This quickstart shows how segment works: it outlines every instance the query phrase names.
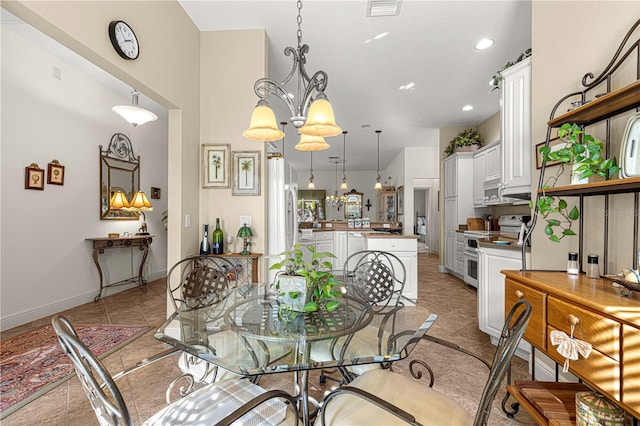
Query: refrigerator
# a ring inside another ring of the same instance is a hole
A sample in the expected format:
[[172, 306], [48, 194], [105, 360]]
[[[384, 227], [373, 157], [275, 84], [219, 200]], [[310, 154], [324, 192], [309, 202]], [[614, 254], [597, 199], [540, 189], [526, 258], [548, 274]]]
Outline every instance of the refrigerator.
[[268, 283], [273, 283], [277, 272], [268, 269], [280, 260], [277, 254], [291, 249], [298, 241], [298, 218], [297, 205], [298, 193], [297, 172], [282, 156], [273, 156], [267, 159], [267, 250], [266, 262]]

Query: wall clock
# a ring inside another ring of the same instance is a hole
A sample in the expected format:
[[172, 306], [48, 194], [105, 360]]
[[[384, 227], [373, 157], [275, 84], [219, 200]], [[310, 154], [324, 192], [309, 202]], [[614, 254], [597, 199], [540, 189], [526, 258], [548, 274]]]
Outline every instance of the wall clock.
[[134, 60], [139, 56], [140, 48], [136, 35], [130, 26], [123, 21], [111, 21], [108, 28], [109, 37], [112, 44], [117, 53], [123, 58], [129, 60]]

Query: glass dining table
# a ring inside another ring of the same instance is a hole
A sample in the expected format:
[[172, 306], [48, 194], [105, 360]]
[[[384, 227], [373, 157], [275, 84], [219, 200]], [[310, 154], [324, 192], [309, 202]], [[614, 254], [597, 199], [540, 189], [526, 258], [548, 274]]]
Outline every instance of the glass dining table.
[[396, 361], [405, 358], [434, 322], [437, 316], [426, 311], [426, 320], [416, 323], [414, 314], [402, 315], [403, 307], [396, 312], [403, 331], [396, 334], [397, 338], [387, 351], [374, 351], [363, 346], [361, 353], [350, 349], [347, 356], [325, 361], [316, 361], [310, 358], [311, 346], [340, 338], [355, 339], [369, 326], [378, 326], [376, 317], [368, 303], [345, 294], [338, 308], [331, 312], [322, 309], [315, 312], [282, 315], [280, 303], [276, 293], [267, 285], [254, 283], [212, 294], [205, 307], [195, 309], [185, 308], [176, 310], [155, 333], [155, 338], [191, 354], [207, 362], [242, 376], [254, 376], [290, 372], [294, 372], [295, 392], [299, 400], [303, 423], [309, 426], [311, 417], [310, 404], [314, 404], [317, 410], [318, 403], [308, 395], [309, 370]]

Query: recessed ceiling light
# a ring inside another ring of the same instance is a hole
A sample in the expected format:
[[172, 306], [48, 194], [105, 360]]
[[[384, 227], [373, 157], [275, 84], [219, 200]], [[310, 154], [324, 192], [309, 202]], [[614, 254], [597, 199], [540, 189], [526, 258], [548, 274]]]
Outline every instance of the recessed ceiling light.
[[490, 39], [483, 39], [476, 43], [477, 44], [473, 47], [477, 50], [482, 50], [486, 49], [490, 47], [494, 44], [494, 40]]
[[467, 105], [462, 108], [463, 111], [468, 111], [473, 110], [474, 107], [471, 105]]
[[402, 90], [400, 91], [407, 90], [413, 90], [415, 87], [415, 83], [413, 82], [411, 82], [404, 85], [399, 86], [398, 90]]
[[385, 37], [390, 33], [388, 32], [384, 32], [382, 33], [381, 33], [377, 35], [372, 39], [377, 40], [378, 40]]

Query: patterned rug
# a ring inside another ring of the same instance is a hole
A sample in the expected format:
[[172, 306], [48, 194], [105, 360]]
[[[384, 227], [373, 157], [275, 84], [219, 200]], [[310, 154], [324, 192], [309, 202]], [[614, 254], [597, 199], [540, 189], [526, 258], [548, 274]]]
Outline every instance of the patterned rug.
[[[52, 389], [72, 377], [75, 372], [72, 362], [63, 352], [51, 325], [47, 325], [4, 341], [0, 345], [0, 419], [1, 419]], [[145, 326], [90, 325], [73, 325], [81, 339], [93, 353], [102, 358], [120, 349], [142, 335], [152, 327]]]

